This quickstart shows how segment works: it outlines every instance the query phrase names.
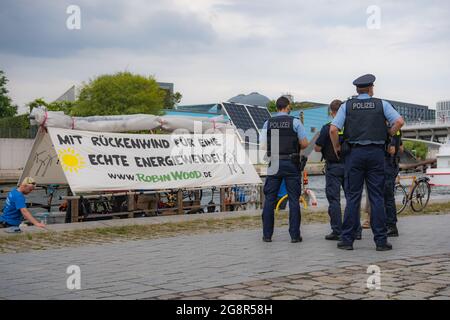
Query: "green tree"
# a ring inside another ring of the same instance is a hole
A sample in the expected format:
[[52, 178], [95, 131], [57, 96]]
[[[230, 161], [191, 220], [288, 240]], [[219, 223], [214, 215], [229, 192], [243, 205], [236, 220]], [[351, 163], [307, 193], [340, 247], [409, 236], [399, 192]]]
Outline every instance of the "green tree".
[[416, 156], [416, 158], [423, 160], [427, 159], [428, 151], [428, 146], [424, 143], [420, 142], [404, 141], [404, 148], [409, 151]]
[[83, 86], [75, 105], [72, 109], [72, 115], [82, 116], [101, 115], [114, 115], [143, 113], [150, 114], [160, 114], [164, 104], [165, 92], [159, 86], [153, 77], [146, 77], [125, 72], [121, 72], [111, 75], [101, 75]]
[[314, 103], [306, 102], [295, 102], [294, 105], [293, 110], [306, 109], [307, 109], [311, 108], [315, 106]]
[[32, 109], [36, 107], [45, 107], [47, 110], [52, 111], [63, 111], [65, 114], [70, 115], [72, 114], [73, 108], [75, 106], [75, 102], [69, 101], [56, 101], [49, 103], [48, 103], [42, 98], [38, 98], [27, 104], [27, 105], [31, 114]]
[[[308, 102], [293, 102], [291, 105], [291, 109], [293, 110], [297, 110], [306, 109], [316, 106], [312, 103]], [[268, 105], [267, 107], [268, 107], [269, 112], [276, 112], [277, 110], [276, 106], [276, 102], [275, 100], [271, 100]]]
[[268, 104], [267, 107], [270, 113], [271, 112], [276, 112], [277, 110], [276, 106], [276, 102], [275, 100], [271, 100]]
[[12, 104], [12, 100], [11, 99], [8, 95], [9, 92], [6, 87], [8, 80], [4, 74], [4, 73], [1, 69], [0, 72], [0, 118], [9, 117], [11, 117], [17, 114], [17, 106]]
[[173, 94], [168, 90], [164, 90], [165, 94], [164, 101], [164, 108], [167, 109], [174, 109], [174, 108], [176, 104], [180, 103], [180, 102], [182, 98], [182, 94], [178, 92], [173, 93]]

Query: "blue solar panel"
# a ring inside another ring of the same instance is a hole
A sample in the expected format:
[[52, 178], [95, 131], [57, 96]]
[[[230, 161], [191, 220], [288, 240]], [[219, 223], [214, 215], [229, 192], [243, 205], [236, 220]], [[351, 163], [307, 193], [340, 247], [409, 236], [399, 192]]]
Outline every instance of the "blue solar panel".
[[271, 114], [269, 112], [267, 108], [254, 106], [246, 106], [246, 107], [254, 121], [258, 129], [262, 129], [264, 124], [267, 120], [271, 118]]
[[223, 103], [223, 105], [230, 118], [232, 122], [236, 128], [246, 131], [249, 129], [253, 129], [257, 131], [257, 129], [254, 124], [251, 118], [244, 105], [228, 103]]

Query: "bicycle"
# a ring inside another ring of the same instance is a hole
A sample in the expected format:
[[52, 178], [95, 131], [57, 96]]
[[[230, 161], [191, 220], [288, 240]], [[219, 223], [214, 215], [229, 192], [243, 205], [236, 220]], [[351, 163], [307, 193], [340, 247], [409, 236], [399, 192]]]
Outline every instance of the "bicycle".
[[[307, 188], [308, 182], [308, 176], [306, 171], [304, 172], [303, 173], [303, 185], [302, 183], [303, 190], [301, 195], [300, 196], [299, 201], [305, 210], [306, 209], [308, 208], [308, 204], [311, 199], [311, 203], [313, 207], [317, 207], [317, 200], [315, 195], [313, 191]], [[277, 215], [281, 207], [283, 210], [288, 200], [288, 194], [286, 194], [278, 200], [275, 209], [275, 215]]]
[[[418, 178], [415, 176], [398, 176], [394, 190], [394, 195], [397, 200], [400, 196], [402, 200], [401, 205], [397, 210], [397, 214], [402, 213], [406, 208], [409, 202], [411, 209], [415, 212], [420, 212], [424, 210], [428, 203], [430, 198], [431, 191], [431, 187], [429, 183], [430, 179], [427, 177]], [[412, 179], [412, 183], [409, 187], [408, 193], [405, 186], [401, 184], [401, 179]]]

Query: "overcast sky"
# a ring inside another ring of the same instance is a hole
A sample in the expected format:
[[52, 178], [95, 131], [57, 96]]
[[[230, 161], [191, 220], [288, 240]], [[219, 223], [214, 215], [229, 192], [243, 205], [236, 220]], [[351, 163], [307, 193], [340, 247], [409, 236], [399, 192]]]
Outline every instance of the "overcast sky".
[[[355, 92], [351, 82], [360, 74], [371, 73], [377, 75], [376, 96], [396, 100], [425, 104], [434, 108], [437, 101], [450, 98], [450, 0], [369, 0], [182, 0], [57, 0], [0, 0], [0, 66], [10, 80], [8, 87], [14, 102], [21, 106], [38, 97], [53, 101], [73, 84], [78, 85], [100, 74], [127, 70], [145, 75], [154, 75], [158, 81], [173, 82], [176, 90], [183, 94], [182, 104], [219, 102], [241, 93], [259, 92], [273, 99], [284, 93], [292, 93], [298, 101], [315, 101], [327, 103], [336, 98], [344, 99]], [[65, 12], [69, 5], [78, 5], [81, 10], [81, 30], [69, 30], [65, 24], [70, 15]], [[380, 29], [369, 29], [367, 7], [375, 5], [381, 9]]]

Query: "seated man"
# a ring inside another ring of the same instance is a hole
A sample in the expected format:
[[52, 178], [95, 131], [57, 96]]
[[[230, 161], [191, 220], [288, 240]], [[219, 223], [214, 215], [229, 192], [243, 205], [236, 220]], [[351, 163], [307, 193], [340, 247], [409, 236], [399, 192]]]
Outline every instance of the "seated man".
[[10, 191], [6, 199], [2, 215], [0, 215], [0, 228], [19, 227], [24, 218], [26, 219], [34, 225], [38, 227], [44, 228], [45, 224], [41, 223], [34, 218], [30, 212], [26, 207], [25, 195], [31, 193], [34, 189], [36, 184], [33, 178], [29, 177], [26, 177], [18, 188], [15, 188]]

